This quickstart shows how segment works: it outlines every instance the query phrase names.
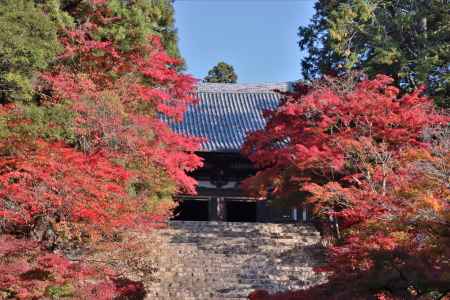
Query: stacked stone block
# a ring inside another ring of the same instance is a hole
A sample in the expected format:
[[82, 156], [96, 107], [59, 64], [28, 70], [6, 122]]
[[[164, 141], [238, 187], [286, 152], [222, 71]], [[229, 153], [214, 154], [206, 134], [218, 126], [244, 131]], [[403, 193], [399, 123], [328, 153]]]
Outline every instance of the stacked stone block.
[[182, 300], [207, 299], [246, 299], [248, 294], [255, 289], [263, 289], [274, 292], [307, 288], [325, 281], [323, 276], [314, 272], [313, 268], [320, 260], [319, 234], [312, 226], [297, 224], [237, 223], [223, 222], [206, 222], [172, 221], [167, 228], [153, 231], [146, 236], [152, 250], [151, 261], [154, 274], [142, 274], [148, 294], [146, 299], [178, 299]]

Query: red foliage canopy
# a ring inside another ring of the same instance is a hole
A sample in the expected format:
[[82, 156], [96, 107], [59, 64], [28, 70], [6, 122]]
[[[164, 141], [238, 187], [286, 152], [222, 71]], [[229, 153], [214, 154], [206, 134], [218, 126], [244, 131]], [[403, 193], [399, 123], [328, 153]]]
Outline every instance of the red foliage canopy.
[[[449, 165], [448, 135], [444, 135], [437, 145], [437, 135], [428, 132], [441, 132], [450, 119], [434, 111], [432, 100], [422, 97], [420, 90], [400, 97], [398, 88], [391, 86], [392, 78], [379, 75], [375, 80], [358, 82], [353, 86], [344, 86], [335, 80], [289, 96], [276, 111], [266, 113], [269, 119], [266, 128], [249, 136], [244, 151], [262, 170], [245, 183], [251, 192], [275, 197], [282, 201], [290, 198], [295, 200], [298, 205], [305, 202], [313, 205], [316, 214], [323, 224], [331, 218], [334, 222], [333, 227], [337, 240], [329, 249], [328, 267], [320, 270], [329, 272], [330, 282], [326, 285], [309, 290], [272, 297], [278, 299], [368, 299], [372, 297], [399, 299], [411, 297], [423, 298], [446, 295], [449, 284], [447, 273], [450, 254], [447, 246], [449, 242], [448, 226], [450, 213], [447, 170]], [[255, 299], [273, 299], [260, 292], [254, 294]]]
[[70, 297], [72, 299], [93, 299], [106, 300], [130, 296], [143, 296], [145, 292], [141, 283], [123, 280], [114, 280], [114, 272], [106, 268], [98, 268], [77, 262], [72, 262], [63, 256], [40, 250], [39, 243], [28, 240], [20, 240], [8, 235], [1, 235], [0, 240], [0, 270], [0, 296], [4, 299], [34, 299]]
[[[72, 109], [77, 112], [77, 133], [84, 141], [83, 150], [90, 152], [105, 150], [113, 157], [137, 156], [146, 161], [141, 163], [159, 165], [178, 183], [179, 187], [191, 193], [195, 192], [195, 181], [186, 175], [186, 171], [190, 171], [201, 165], [200, 158], [192, 153], [198, 148], [198, 142], [191, 138], [186, 138], [172, 132], [168, 126], [160, 120], [159, 113], [180, 120], [188, 105], [196, 101], [191, 94], [194, 82], [194, 78], [179, 73], [176, 68], [182, 61], [166, 55], [158, 37], [150, 37], [148, 43], [130, 51], [122, 51], [111, 42], [97, 41], [91, 37], [101, 26], [95, 23], [95, 18], [79, 26], [77, 30], [68, 32], [62, 40], [66, 50], [61, 56], [61, 60], [66, 62], [55, 69], [41, 76], [48, 84], [42, 88], [50, 88], [53, 92], [52, 102], [68, 99], [72, 100]], [[107, 10], [97, 9], [94, 14], [98, 18], [102, 13], [107, 14]], [[103, 20], [100, 25], [105, 26]]]
[[[159, 38], [152, 36], [140, 44], [132, 45], [125, 50], [112, 38], [106, 41], [101, 34], [119, 21], [119, 17], [114, 17], [105, 0], [83, 2], [83, 15], [75, 26], [60, 34], [60, 41], [64, 47], [64, 51], [50, 69], [41, 74], [36, 92], [39, 96], [36, 103], [0, 107], [0, 249], [0, 270], [8, 270], [0, 275], [0, 296], [24, 299], [47, 297], [63, 297], [69, 288], [71, 296], [82, 299], [110, 299], [127, 292], [127, 282], [115, 283], [105, 274], [92, 272], [95, 282], [81, 279], [84, 269], [59, 255], [44, 251], [59, 247], [65, 250], [109, 237], [119, 229], [145, 227], [166, 220], [174, 206], [171, 196], [178, 191], [195, 193], [196, 181], [186, 173], [202, 165], [201, 160], [194, 152], [199, 145], [198, 141], [175, 134], [161, 119], [161, 114], [180, 121], [187, 106], [195, 102], [191, 92], [195, 82], [193, 78], [177, 71], [181, 61], [166, 54]], [[26, 239], [20, 241], [4, 234], [12, 234]], [[30, 242], [31, 238], [41, 243]], [[16, 257], [12, 252], [21, 252]], [[95, 294], [96, 290], [104, 294]]]
[[[181, 190], [195, 194], [195, 180], [186, 174], [201, 165], [201, 159], [193, 153], [199, 144], [195, 140], [175, 134], [160, 118], [161, 114], [180, 120], [187, 105], [196, 102], [191, 95], [194, 79], [178, 72], [176, 66], [182, 62], [167, 55], [157, 37], [149, 37], [148, 42], [126, 51], [122, 50], [112, 41], [98, 40], [99, 30], [116, 22], [114, 18], [107, 18], [109, 13], [107, 5], [96, 4], [85, 18], [84, 22], [71, 31], [62, 34], [61, 41], [65, 49], [54, 68], [41, 75], [42, 106], [50, 107], [62, 102], [74, 116], [73, 125], [68, 125], [75, 136], [71, 141], [56, 141], [45, 139], [45, 135], [37, 140], [13, 131], [0, 144], [3, 149], [13, 149], [0, 157], [0, 217], [6, 221], [6, 228], [18, 225], [33, 225], [37, 218], [49, 218], [53, 221], [88, 224], [92, 227], [105, 229], [118, 226], [142, 224], [144, 220], [161, 220], [169, 215], [172, 203], [156, 203], [152, 200], [160, 193], [173, 193]], [[6, 127], [33, 126], [34, 120], [23, 115], [21, 109], [4, 108], [1, 117], [7, 119]], [[48, 129], [61, 124], [49, 124]], [[15, 114], [15, 118], [6, 117]]]
[[410, 145], [421, 147], [427, 146], [421, 140], [421, 132], [425, 127], [444, 122], [444, 118], [433, 111], [433, 106], [430, 100], [421, 96], [421, 90], [398, 98], [399, 90], [391, 84], [393, 79], [380, 75], [376, 80], [360, 82], [354, 89], [347, 92], [323, 86], [308, 91], [304, 87], [301, 93], [288, 96], [280, 107], [275, 111], [265, 113], [269, 123], [264, 129], [249, 135], [243, 151], [262, 171], [246, 183], [252, 192], [263, 194], [270, 190], [276, 195], [298, 191], [298, 187], [312, 180], [338, 180], [356, 173], [349, 169], [347, 165], [352, 149], [364, 149], [372, 143], [385, 145], [388, 151], [397, 151]]

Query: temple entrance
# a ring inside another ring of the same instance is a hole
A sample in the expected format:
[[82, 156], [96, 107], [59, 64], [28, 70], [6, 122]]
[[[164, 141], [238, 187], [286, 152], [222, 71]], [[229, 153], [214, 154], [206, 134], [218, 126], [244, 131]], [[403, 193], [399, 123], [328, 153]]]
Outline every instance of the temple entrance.
[[229, 197], [207, 196], [183, 196], [178, 201], [179, 205], [175, 210], [172, 220], [185, 221], [209, 221], [232, 222], [259, 222], [286, 223], [309, 222], [312, 215], [310, 211], [307, 207], [288, 208], [276, 207], [271, 205], [267, 201], [244, 197]]
[[208, 205], [209, 205], [208, 201], [202, 200], [179, 200], [179, 206], [175, 209], [174, 214], [173, 220], [188, 221], [209, 221], [209, 209]]
[[226, 217], [226, 221], [233, 222], [257, 222], [257, 207], [256, 202], [234, 201], [226, 201], [226, 210], [227, 212]]

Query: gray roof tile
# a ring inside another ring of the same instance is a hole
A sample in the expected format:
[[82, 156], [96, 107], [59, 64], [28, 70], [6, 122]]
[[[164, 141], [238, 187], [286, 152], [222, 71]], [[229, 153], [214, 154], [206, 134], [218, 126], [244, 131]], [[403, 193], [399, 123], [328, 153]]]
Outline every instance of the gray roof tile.
[[208, 84], [202, 83], [197, 86], [197, 91], [196, 96], [200, 100], [198, 104], [189, 106], [182, 122], [176, 122], [163, 117], [163, 120], [168, 123], [175, 132], [187, 136], [201, 137], [205, 139], [201, 151], [208, 152], [239, 152], [245, 140], [247, 133], [262, 129], [266, 123], [263, 117], [263, 111], [273, 109], [277, 107], [282, 97], [280, 94], [273, 91], [275, 89], [283, 91], [287, 91], [290, 87], [290, 83], [280, 84], [260, 84], [256, 85], [242, 84]]

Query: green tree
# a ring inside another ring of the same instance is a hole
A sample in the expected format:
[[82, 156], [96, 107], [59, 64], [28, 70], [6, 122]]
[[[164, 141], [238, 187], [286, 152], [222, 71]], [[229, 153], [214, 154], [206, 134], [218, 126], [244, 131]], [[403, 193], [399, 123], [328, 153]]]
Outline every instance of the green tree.
[[[45, 70], [54, 60], [61, 48], [57, 37], [64, 32], [64, 28], [84, 22], [92, 7], [89, 1], [73, 0], [1, 0], [0, 5], [0, 102], [24, 101], [29, 103], [35, 94], [35, 86], [39, 72]], [[146, 45], [148, 35], [159, 35], [168, 54], [181, 59], [178, 47], [178, 39], [175, 27], [173, 0], [137, 0], [133, 1], [109, 0], [107, 4], [113, 18], [117, 18], [117, 21], [101, 28], [97, 34], [96, 39], [103, 40], [116, 41], [123, 51], [136, 49], [136, 45]], [[182, 70], [184, 63], [176, 67]]]
[[316, 12], [310, 25], [298, 28], [300, 38], [299, 45], [301, 50], [305, 50], [309, 53], [302, 61], [303, 78], [310, 80], [319, 77], [323, 74], [332, 74], [339, 75], [344, 74], [353, 69], [364, 70], [371, 78], [376, 74], [383, 73], [393, 77], [396, 83], [404, 92], [409, 92], [424, 83], [428, 85], [429, 94], [435, 97], [439, 106], [450, 107], [450, 26], [449, 2], [444, 0], [320, 0], [315, 5]]
[[57, 29], [56, 15], [53, 10], [49, 13], [43, 11], [46, 8], [52, 8], [43, 4], [37, 5], [31, 0], [4, 0], [0, 2], [0, 102], [25, 101], [30, 101], [34, 95], [33, 86], [38, 72], [44, 70], [52, 61], [61, 49], [57, 39]]
[[150, 15], [153, 22], [153, 30], [160, 35], [165, 46], [167, 53], [173, 56], [177, 57], [181, 57], [178, 45], [178, 36], [177, 31], [175, 25], [174, 9], [173, 4], [173, 0], [152, 0], [151, 3], [152, 12]]
[[237, 81], [237, 76], [234, 70], [233, 66], [230, 65], [224, 62], [220, 62], [209, 71], [207, 76], [204, 79], [205, 82], [214, 83], [236, 83]]
[[[110, 11], [111, 16], [117, 19], [114, 23], [103, 27], [98, 34], [98, 38], [104, 40], [114, 40], [120, 44], [121, 50], [126, 51], [132, 49], [137, 45], [143, 45], [147, 43], [147, 37], [150, 35], [159, 35], [168, 54], [175, 57], [181, 58], [178, 46], [178, 36], [175, 26], [174, 9], [172, 0], [135, 0], [131, 1], [115, 0], [108, 0], [107, 5]], [[62, 0], [62, 9], [70, 13], [79, 22], [85, 21], [86, 17], [93, 8], [88, 1], [72, 0]]]

